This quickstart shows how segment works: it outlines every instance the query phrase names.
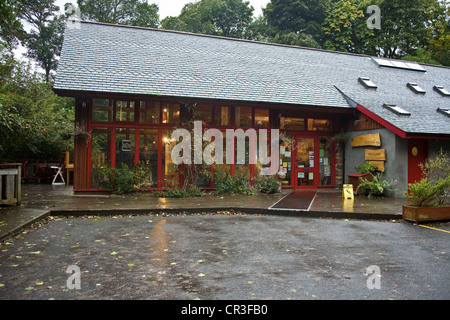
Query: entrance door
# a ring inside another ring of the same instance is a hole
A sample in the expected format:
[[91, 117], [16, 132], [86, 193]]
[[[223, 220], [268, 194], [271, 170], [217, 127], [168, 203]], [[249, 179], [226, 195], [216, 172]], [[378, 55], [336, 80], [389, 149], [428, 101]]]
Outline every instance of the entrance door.
[[314, 188], [318, 185], [316, 182], [319, 176], [318, 168], [316, 159], [319, 155], [316, 154], [317, 144], [317, 138], [313, 137], [306, 137], [302, 136], [296, 138], [296, 143], [295, 152], [296, 158], [293, 159], [294, 173], [294, 189], [309, 189]]

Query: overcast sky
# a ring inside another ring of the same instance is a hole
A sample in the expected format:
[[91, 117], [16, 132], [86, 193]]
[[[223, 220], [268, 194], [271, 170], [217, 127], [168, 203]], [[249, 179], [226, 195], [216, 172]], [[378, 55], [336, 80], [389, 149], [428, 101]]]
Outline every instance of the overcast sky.
[[[167, 16], [178, 16], [181, 12], [181, 11], [185, 4], [192, 2], [196, 2], [196, 0], [148, 0], [148, 3], [154, 3], [159, 6], [159, 10], [160, 20], [161, 20]], [[254, 13], [255, 17], [262, 14], [261, 8], [265, 8], [267, 4], [271, 0], [245, 0], [250, 2], [250, 4], [254, 9]], [[70, 2], [76, 5], [76, 0], [56, 0], [56, 4], [62, 9], [63, 9], [65, 3]]]

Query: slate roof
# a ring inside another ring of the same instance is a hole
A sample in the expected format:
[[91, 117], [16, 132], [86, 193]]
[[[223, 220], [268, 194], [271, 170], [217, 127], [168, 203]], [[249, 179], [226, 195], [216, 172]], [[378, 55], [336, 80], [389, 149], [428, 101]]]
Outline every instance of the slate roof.
[[[346, 97], [356, 102], [405, 132], [417, 134], [450, 134], [450, 117], [435, 110], [439, 108], [450, 108], [450, 96], [444, 97], [432, 89], [436, 85], [441, 85], [450, 91], [450, 68], [425, 65], [426, 72], [379, 67], [369, 56], [358, 55], [209, 36], [170, 31], [85, 22], [81, 22], [81, 28], [67, 28], [54, 86], [55, 92], [89, 92], [149, 95], [287, 104], [337, 108], [354, 108]], [[385, 103], [398, 105], [411, 112], [411, 116], [400, 116], [383, 107]], [[366, 88], [358, 82], [358, 77], [368, 77], [379, 87], [375, 90]], [[409, 82], [415, 82], [427, 91], [425, 95], [415, 94], [405, 85]]]

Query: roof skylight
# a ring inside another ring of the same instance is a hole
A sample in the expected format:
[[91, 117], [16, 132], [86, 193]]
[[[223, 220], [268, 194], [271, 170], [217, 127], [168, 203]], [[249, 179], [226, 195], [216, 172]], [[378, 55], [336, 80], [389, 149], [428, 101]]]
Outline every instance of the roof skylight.
[[372, 57], [372, 61], [381, 67], [387, 67], [401, 69], [417, 71], [426, 72], [426, 69], [425, 69], [419, 64], [415, 62], [403, 61], [391, 60], [380, 58], [376, 58]]
[[447, 90], [442, 86], [434, 86], [434, 90], [441, 94], [441, 95], [446, 96], [450, 96], [450, 92]]
[[396, 105], [392, 104], [384, 104], [383, 107], [390, 110], [391, 111], [399, 115], [412, 115], [408, 111]]
[[359, 76], [358, 81], [367, 88], [372, 88], [376, 89], [377, 87], [377, 85], [368, 78], [366, 77], [360, 77]]
[[408, 87], [413, 91], [416, 93], [424, 94], [427, 92], [416, 83], [408, 83], [407, 86]]
[[437, 111], [441, 113], [450, 117], [450, 109], [446, 108], [438, 108]]

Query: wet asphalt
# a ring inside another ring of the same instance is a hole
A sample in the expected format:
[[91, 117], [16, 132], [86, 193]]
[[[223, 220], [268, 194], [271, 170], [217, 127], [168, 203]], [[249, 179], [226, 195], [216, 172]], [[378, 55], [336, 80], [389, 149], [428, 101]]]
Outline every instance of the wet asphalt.
[[[157, 215], [48, 218], [41, 223], [2, 243], [0, 249], [0, 300], [59, 300], [63, 299], [76, 300], [264, 300], [446, 300], [450, 298], [450, 257], [450, 222], [432, 224], [436, 229], [425, 228], [403, 221], [366, 221], [284, 217], [265, 215]], [[79, 268], [79, 272], [67, 272], [70, 266]], [[374, 266], [379, 268], [379, 273], [373, 273]]]

